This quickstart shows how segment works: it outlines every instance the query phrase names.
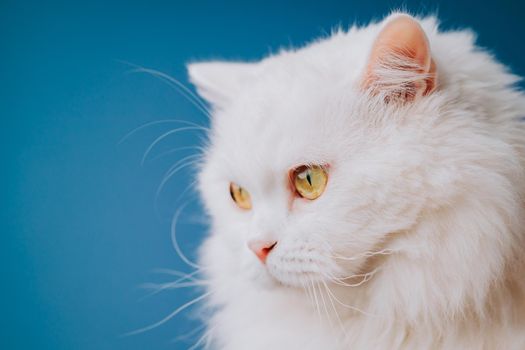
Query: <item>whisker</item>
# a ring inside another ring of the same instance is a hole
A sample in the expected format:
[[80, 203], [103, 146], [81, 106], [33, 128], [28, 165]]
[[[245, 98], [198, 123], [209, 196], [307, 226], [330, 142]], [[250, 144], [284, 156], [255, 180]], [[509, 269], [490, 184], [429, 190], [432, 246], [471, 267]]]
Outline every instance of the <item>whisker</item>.
[[187, 340], [194, 335], [202, 330], [206, 328], [206, 324], [202, 324], [198, 326], [184, 334], [178, 336], [172, 339], [172, 342], [175, 343], [182, 341]]
[[133, 73], [146, 73], [158, 78], [162, 81], [173, 87], [194, 106], [200, 111], [207, 117], [210, 118], [211, 116], [211, 112], [204, 103], [199, 98], [199, 97], [190, 90], [178, 80], [166, 74], [156, 70], [145, 68], [139, 68], [130, 72]]
[[184, 146], [182, 147], [178, 147], [161, 153], [152, 158], [151, 161], [154, 161], [161, 158], [174, 153], [185, 150], [197, 150], [201, 152], [200, 154], [202, 154], [203, 151], [204, 153], [204, 148], [200, 146]]
[[333, 293], [327, 285], [327, 291], [333, 298], [337, 303], [344, 307], [360, 313], [367, 316], [378, 317], [380, 316], [378, 315], [372, 314], [362, 310], [360, 308], [350, 305], [344, 303], [339, 300]]
[[176, 234], [176, 225], [179, 217], [182, 211], [185, 207], [185, 205], [182, 205], [177, 211], [172, 221], [171, 232], [171, 236], [172, 244], [176, 252], [183, 262], [185, 262], [188, 266], [199, 269], [203, 269], [200, 266], [194, 263], [187, 258], [183, 253], [177, 241]]
[[[177, 197], [173, 203], [177, 204], [181, 200], [184, 198], [184, 195], [194, 188], [198, 180], [196, 179], [192, 181], [185, 187], [185, 188]], [[194, 224], [196, 223], [202, 225], [208, 225], [208, 222], [199, 221], [193, 220], [187, 220], [187, 222], [190, 222]], [[160, 195], [160, 191], [162, 191], [162, 188], [159, 188], [155, 196], [155, 202], [156, 204], [157, 203]], [[189, 200], [185, 203], [187, 204], [193, 202], [193, 200]], [[156, 206], [158, 213], [158, 209], [157, 204], [154, 205]]]
[[164, 188], [166, 184], [176, 173], [189, 166], [197, 164], [200, 160], [200, 155], [195, 154], [184, 157], [177, 162], [167, 170], [156, 191], [155, 198], [158, 199], [158, 197]]
[[204, 344], [204, 348], [207, 349], [209, 345], [209, 340], [210, 342], [212, 332], [214, 329], [215, 328], [211, 328], [204, 332], [203, 336], [200, 337], [196, 343], [189, 348], [188, 349], [188, 350], [192, 350], [197, 349], [200, 344], [205, 340], [206, 340], [206, 343]]
[[184, 195], [189, 191], [194, 188], [198, 180], [194, 180], [190, 183], [186, 187], [180, 194], [175, 201], [176, 203], [183, 198]]
[[[344, 327], [338, 312], [336, 308], [332, 298], [329, 293], [327, 293], [327, 296], [331, 304], [333, 310], [335, 314], [342, 331], [346, 335], [344, 336], [348, 336], [345, 328]], [[328, 292], [328, 288], [326, 282], [321, 280], [321, 281], [323, 284], [326, 291]]]
[[177, 91], [205, 115], [205, 116], [210, 117], [211, 113], [206, 105], [199, 96], [194, 93], [186, 86], [176, 79], [164, 73], [157, 70], [146, 68], [129, 62], [119, 61], [135, 68], [129, 72], [132, 73], [144, 73], [149, 74], [157, 78], [171, 86]]
[[199, 96], [194, 93], [188, 88], [178, 80], [171, 76], [159, 71], [152, 69], [144, 68], [140, 68], [135, 70], [135, 72], [140, 73], [147, 73], [159, 78], [170, 85], [170, 86], [174, 87], [184, 96], [197, 108], [207, 117], [211, 117], [211, 112], [206, 105], [200, 98]]
[[175, 282], [177, 281], [162, 283], [156, 283], [150, 282], [141, 284], [138, 288], [153, 290], [153, 292], [140, 299], [157, 294], [165, 290], [170, 289], [178, 289], [191, 287], [202, 286], [209, 284], [205, 281], [195, 281], [187, 282]]
[[207, 281], [195, 278], [194, 276], [202, 271], [198, 269], [188, 274], [173, 270], [163, 269], [157, 269], [155, 272], [168, 274], [178, 276], [180, 277], [174, 281], [166, 283], [158, 284], [151, 283], [147, 284], [143, 284], [142, 287], [155, 286], [159, 287], [151, 287], [156, 290], [148, 294], [140, 299], [141, 300], [159, 293], [166, 289], [170, 289], [173, 285], [175, 289], [177, 285], [181, 287], [179, 288], [190, 287], [192, 283], [195, 286], [207, 285]]
[[302, 286], [306, 293], [311, 305], [313, 305], [313, 301], [312, 296], [310, 292], [309, 288], [307, 284], [306, 285], [302, 279], [301, 282]]
[[[372, 271], [367, 273], [350, 275], [348, 276], [342, 276], [338, 277], [326, 274], [324, 274], [325, 276], [326, 277], [330, 279], [333, 283], [343, 286], [352, 287], [357, 287], [362, 285], [370, 280], [380, 269], [380, 267], [376, 268]], [[360, 277], [363, 279], [361, 281], [354, 283], [348, 283], [344, 281], [350, 279]]]
[[322, 301], [325, 313], [331, 328], [333, 328], [332, 319], [330, 316], [325, 300], [321, 287], [319, 283], [316, 283], [319, 293], [320, 297]]
[[209, 296], [213, 292], [208, 292], [182, 305], [162, 319], [161, 320], [150, 325], [124, 334], [121, 336], [129, 336], [139, 334], [150, 330], [160, 326], [167, 322], [178, 314], [182, 311], [204, 299]]
[[310, 283], [311, 283], [313, 295], [314, 295], [315, 304], [317, 312], [320, 322], [322, 322], [322, 318], [321, 315], [318, 301], [317, 294], [315, 290], [314, 283], [312, 279], [313, 278], [309, 278]]
[[122, 144], [124, 142], [133, 135], [139, 131], [143, 129], [151, 126], [160, 124], [177, 123], [183, 124], [196, 127], [204, 128], [208, 130], [206, 127], [190, 121], [177, 119], [163, 119], [165, 120], [160, 120], [148, 122], [135, 128], [122, 137], [117, 144], [118, 145]]
[[202, 270], [198, 269], [195, 270], [190, 273], [186, 273], [175, 270], [163, 268], [159, 268], [152, 270], [152, 272], [160, 274], [164, 274], [182, 277], [180, 280], [189, 279], [194, 279], [194, 275], [198, 274]]
[[143, 166], [149, 154], [154, 147], [161, 141], [168, 136], [174, 134], [184, 131], [199, 130], [199, 131], [206, 130], [206, 129], [202, 127], [192, 126], [183, 126], [185, 127], [181, 127], [173, 129], [164, 133], [155, 139], [148, 147], [144, 153], [140, 163], [142, 167]]
[[209, 349], [211, 344], [214, 328], [213, 328], [208, 332], [208, 336], [206, 338], [206, 343], [204, 345], [204, 349]]
[[365, 258], [370, 257], [377, 255], [390, 255], [396, 252], [397, 251], [389, 248], [387, 248], [377, 251], [368, 251], [361, 253], [355, 255], [351, 257], [347, 257], [339, 255], [332, 255], [332, 258], [349, 261], [357, 260], [362, 258], [365, 257]]
[[141, 301], [152, 296], [160, 293], [163, 291], [170, 289], [178, 289], [194, 287], [207, 285], [208, 283], [201, 281], [196, 282], [181, 282], [177, 283], [173, 282], [165, 283], [145, 283], [141, 285], [141, 288], [146, 289], [153, 289], [153, 291], [140, 298], [139, 301]]
[[193, 161], [199, 159], [200, 159], [201, 155], [199, 154], [191, 154], [189, 155], [184, 157], [180, 159], [171, 166], [170, 167], [165, 173], [164, 178], [163, 176], [163, 181], [165, 181], [175, 174], [174, 170], [179, 168], [179, 167], [187, 162]]

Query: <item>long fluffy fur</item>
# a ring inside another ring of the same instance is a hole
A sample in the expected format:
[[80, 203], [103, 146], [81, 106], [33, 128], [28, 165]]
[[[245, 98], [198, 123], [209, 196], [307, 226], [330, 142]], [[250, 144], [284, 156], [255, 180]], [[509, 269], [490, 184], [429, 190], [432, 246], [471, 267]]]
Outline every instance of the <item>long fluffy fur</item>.
[[[222, 64], [194, 64], [189, 71], [194, 82], [215, 107], [209, 147], [199, 179], [200, 191], [214, 223], [199, 258], [210, 283], [212, 317], [207, 320], [212, 347], [219, 349], [525, 349], [525, 273], [524, 263], [525, 233], [525, 97], [514, 85], [519, 79], [474, 44], [474, 35], [469, 31], [439, 32], [435, 18], [420, 19], [430, 44], [439, 79], [435, 92], [406, 104], [385, 103], [384, 97], [363, 92], [359, 87], [370, 49], [384, 22], [340, 32], [295, 51], [283, 51], [260, 62], [229, 67]], [[325, 193], [314, 202], [296, 201], [291, 206], [285, 176], [290, 167], [306, 163], [330, 164], [330, 179]], [[245, 246], [249, 238], [269, 234], [280, 240], [264, 267]], [[244, 186], [252, 194], [253, 210], [247, 213], [236, 208], [227, 192], [230, 180]], [[388, 82], [411, 79], [393, 74]]]

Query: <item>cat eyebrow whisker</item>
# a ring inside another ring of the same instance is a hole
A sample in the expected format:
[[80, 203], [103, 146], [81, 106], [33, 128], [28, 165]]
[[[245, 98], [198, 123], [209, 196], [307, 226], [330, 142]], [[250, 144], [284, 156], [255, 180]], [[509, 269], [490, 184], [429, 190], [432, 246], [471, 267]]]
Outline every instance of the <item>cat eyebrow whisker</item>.
[[149, 145], [144, 153], [140, 163], [142, 167], [143, 166], [149, 154], [154, 148], [157, 144], [167, 137], [171, 135], [176, 134], [183, 131], [207, 131], [207, 128], [206, 128], [199, 126], [182, 126], [184, 127], [179, 127], [168, 131], [164, 133], [159, 136]]
[[146, 128], [154, 125], [174, 123], [178, 123], [205, 129], [208, 131], [210, 130], [205, 126], [200, 124], [185, 120], [177, 119], [161, 119], [163, 120], [158, 120], [145, 123], [135, 128], [130, 131], [120, 139], [117, 145], [119, 145], [123, 143], [132, 136], [139, 131]]
[[203, 100], [181, 82], [173, 77], [167, 74], [157, 70], [140, 66], [129, 62], [123, 62], [135, 68], [131, 70], [130, 69], [129, 73], [143, 73], [148, 74], [162, 81], [172, 87], [178, 92], [200, 111], [208, 118], [211, 118], [211, 112]]
[[179, 147], [172, 149], [168, 150], [157, 155], [150, 160], [153, 161], [162, 158], [166, 156], [180, 151], [189, 150], [196, 150], [200, 152], [194, 154], [203, 154], [205, 151], [203, 147], [201, 146], [181, 146], [183, 147]]

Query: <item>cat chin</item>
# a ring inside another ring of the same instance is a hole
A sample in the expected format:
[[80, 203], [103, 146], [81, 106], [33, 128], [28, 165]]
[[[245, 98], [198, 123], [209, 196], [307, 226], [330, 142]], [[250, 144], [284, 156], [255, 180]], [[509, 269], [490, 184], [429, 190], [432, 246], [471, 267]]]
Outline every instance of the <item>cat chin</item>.
[[254, 261], [251, 265], [248, 275], [249, 280], [260, 288], [266, 288], [271, 289], [281, 287], [286, 287], [299, 286], [293, 283], [295, 279], [291, 278], [283, 278], [284, 276], [271, 269], [257, 261], [257, 262]]
[[264, 273], [261, 273], [255, 276], [252, 276], [251, 281], [253, 283], [259, 287], [259, 288], [270, 289], [274, 289], [274, 288], [282, 286], [282, 283], [269, 274], [266, 270]]
[[261, 278], [256, 281], [262, 286], [270, 289], [279, 288], [304, 289], [308, 288], [312, 283], [316, 283], [320, 282], [319, 278], [311, 276], [305, 275], [293, 275], [273, 274], [270, 272], [266, 272], [264, 278]]

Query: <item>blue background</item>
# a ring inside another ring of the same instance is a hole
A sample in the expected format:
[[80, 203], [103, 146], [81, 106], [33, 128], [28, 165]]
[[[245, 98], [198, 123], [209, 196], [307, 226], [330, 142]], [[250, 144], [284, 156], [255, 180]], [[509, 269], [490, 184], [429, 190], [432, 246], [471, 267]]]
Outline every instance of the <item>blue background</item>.
[[165, 72], [186, 83], [185, 62], [196, 59], [222, 58], [233, 59], [256, 59], [282, 46], [301, 44], [324, 33], [339, 24], [364, 23], [381, 17], [395, 6], [423, 13], [438, 12], [445, 28], [472, 27], [479, 33], [479, 44], [489, 48], [518, 74], [525, 76], [523, 6], [521, 1], [443, 1], [439, 3], [407, 1], [397, 3], [372, 1], [262, 1], [255, 3], [223, 1], [149, 2], [91, 2], [87, 4], [0, 1], [0, 139], [2, 191], [0, 254], [0, 349], [185, 349], [198, 339], [198, 333], [185, 340], [174, 339], [198, 326], [194, 320], [182, 315], [151, 331], [125, 338], [120, 335], [159, 320], [199, 292], [174, 290], [143, 299], [148, 292], [137, 287], [143, 283], [166, 281], [175, 278], [154, 272], [155, 267], [191, 271], [177, 256], [171, 244], [169, 221], [180, 204], [191, 201], [180, 222], [179, 237], [184, 250], [191, 258], [206, 229], [200, 219], [201, 208], [191, 191], [179, 196], [192, 180], [192, 171], [183, 171], [172, 179], [156, 200], [155, 193], [164, 173], [172, 163], [193, 152], [185, 149], [154, 159], [170, 149], [197, 144], [201, 134], [197, 131], [170, 136], [158, 145], [144, 165], [140, 165], [142, 154], [152, 141], [176, 124], [158, 124], [138, 131], [119, 146], [118, 141], [134, 128], [152, 121], [178, 118], [207, 125], [207, 119], [171, 87], [151, 75], [130, 73], [130, 67], [124, 61]]

